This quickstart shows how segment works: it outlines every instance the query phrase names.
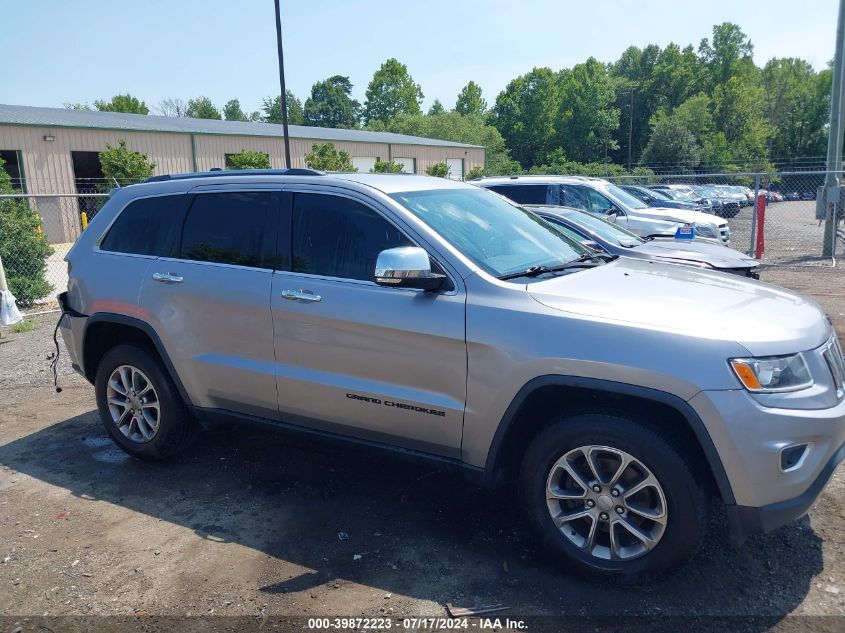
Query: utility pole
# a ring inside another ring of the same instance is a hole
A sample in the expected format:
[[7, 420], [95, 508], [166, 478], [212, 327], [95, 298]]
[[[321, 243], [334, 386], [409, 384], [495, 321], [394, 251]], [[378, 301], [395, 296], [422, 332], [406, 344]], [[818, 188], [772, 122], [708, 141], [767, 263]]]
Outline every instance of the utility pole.
[[634, 88], [632, 87], [630, 92], [630, 96], [629, 123], [628, 146], [628, 168], [630, 169], [632, 165], [632, 131], [633, 127], [634, 105]]
[[285, 158], [285, 167], [290, 169], [291, 165], [288, 124], [288, 114], [284, 68], [282, 38], [279, 0], [275, 0], [275, 18], [277, 42], [279, 71], [281, 94], [281, 102], [283, 129]]
[[827, 209], [823, 242], [823, 256], [835, 257], [836, 219], [840, 196], [839, 192], [840, 184], [839, 173], [842, 169], [843, 130], [843, 118], [845, 118], [845, 100], [842, 93], [845, 88], [845, 11], [845, 0], [840, 0], [837, 26], [836, 43], [832, 84], [828, 150], [827, 155], [827, 173], [824, 191], [824, 197]]

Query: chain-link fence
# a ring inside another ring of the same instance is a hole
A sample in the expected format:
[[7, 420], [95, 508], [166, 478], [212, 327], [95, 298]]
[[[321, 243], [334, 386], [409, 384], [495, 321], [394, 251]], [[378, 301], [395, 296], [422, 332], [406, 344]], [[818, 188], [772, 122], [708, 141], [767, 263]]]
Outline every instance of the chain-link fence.
[[9, 287], [20, 308], [28, 312], [34, 312], [57, 309], [56, 296], [67, 288], [67, 266], [63, 259], [90, 219], [108, 198], [108, 194], [94, 191], [89, 193], [52, 195], [38, 194], [0, 194], [0, 256], [3, 262]]
[[[817, 200], [829, 173], [821, 171], [763, 173], [679, 174], [644, 177], [624, 176], [611, 179], [617, 184], [650, 206], [672, 206], [678, 203], [694, 204], [697, 209], [726, 220], [731, 230], [731, 247], [760, 259], [763, 264], [783, 266], [831, 266], [837, 257], [845, 256], [845, 228], [843, 224], [843, 204], [836, 204], [836, 223], [831, 208]], [[758, 195], [766, 200], [765, 209], [758, 208]]]
[[[781, 266], [831, 266], [836, 257], [845, 256], [845, 222], [843, 218], [843, 204], [838, 204], [834, 232], [830, 209], [816, 203], [827, 175], [824, 171], [802, 172], [662, 175], [615, 177], [613, 181], [650, 206], [671, 206], [677, 203], [692, 204], [704, 212], [726, 220], [731, 230], [731, 247], [760, 258], [763, 264]], [[63, 259], [86, 225], [108, 198], [101, 181], [85, 186], [79, 182], [78, 193], [53, 195], [17, 193], [0, 195], [0, 251], [10, 287], [24, 311], [43, 311], [57, 308], [56, 295], [67, 286], [67, 267]], [[760, 194], [768, 201], [762, 214], [755, 201]]]

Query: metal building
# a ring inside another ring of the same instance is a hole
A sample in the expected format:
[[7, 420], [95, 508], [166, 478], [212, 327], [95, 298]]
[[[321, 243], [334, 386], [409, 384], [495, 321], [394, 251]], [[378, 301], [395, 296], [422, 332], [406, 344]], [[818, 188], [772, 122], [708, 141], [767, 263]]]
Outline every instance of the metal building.
[[[226, 167], [227, 156], [247, 149], [268, 154], [272, 168], [284, 167], [282, 126], [277, 124], [213, 120], [9, 105], [0, 104], [0, 157], [19, 189], [31, 196], [43, 219], [43, 229], [52, 242], [71, 242], [80, 233], [79, 204], [66, 204], [68, 195], [90, 193], [92, 184], [102, 180], [98, 152], [124, 139], [128, 147], [145, 154], [156, 165], [155, 174], [206, 170]], [[423, 174], [428, 166], [442, 161], [449, 164], [451, 178], [460, 179], [472, 168], [485, 166], [485, 151], [483, 147], [433, 139], [381, 132], [299, 126], [289, 126], [292, 167], [305, 167], [305, 156], [315, 144], [328, 142], [348, 153], [358, 171], [369, 171], [377, 160], [392, 160], [403, 165], [406, 172]]]

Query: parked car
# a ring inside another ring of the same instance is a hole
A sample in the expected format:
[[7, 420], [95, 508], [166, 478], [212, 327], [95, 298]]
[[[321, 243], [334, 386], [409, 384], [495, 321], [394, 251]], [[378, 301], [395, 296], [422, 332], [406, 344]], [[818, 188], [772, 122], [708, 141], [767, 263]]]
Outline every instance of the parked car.
[[723, 200], [721, 196], [715, 195], [711, 191], [709, 197], [705, 195], [699, 190], [694, 189], [691, 185], [683, 185], [675, 184], [665, 185], [655, 184], [648, 187], [676, 200], [689, 201], [693, 201], [704, 208], [706, 212], [721, 217], [726, 217], [723, 206]]
[[736, 201], [740, 207], [750, 206], [753, 202], [753, 191], [749, 197], [740, 187], [727, 185], [720, 185], [706, 185], [710, 188], [715, 190], [720, 193], [724, 197]]
[[650, 207], [676, 208], [703, 212], [707, 212], [708, 208], [691, 200], [675, 199], [666, 193], [658, 190], [653, 190], [644, 186], [630, 185], [619, 185], [619, 187]]
[[680, 225], [693, 225], [702, 237], [721, 240], [726, 245], [730, 239], [730, 230], [727, 222], [710, 215], [694, 211], [661, 207], [650, 207], [619, 187], [603, 179], [568, 176], [511, 176], [482, 178], [472, 181], [476, 185], [492, 190], [520, 204], [536, 204], [557, 205], [580, 209], [603, 216], [615, 215], [619, 225], [643, 237], [660, 236], [673, 236]]
[[758, 261], [732, 249], [711, 241], [661, 238], [642, 238], [611, 222], [584, 211], [562, 207], [526, 206], [544, 219], [559, 226], [566, 234], [589, 248], [612, 255], [693, 266], [759, 279]]
[[234, 420], [351, 442], [349, 451], [369, 460], [366, 445], [447, 466], [490, 488], [513, 483], [542, 542], [563, 559], [565, 569], [634, 581], [649, 581], [671, 573], [693, 557], [710, 523], [711, 495], [722, 500], [734, 542], [792, 521], [807, 511], [845, 455], [845, 361], [830, 323], [817, 303], [789, 290], [714, 271], [597, 254], [503, 197], [466, 183], [416, 175], [336, 174], [296, 169], [229, 171], [161, 176], [115, 190], [66, 256], [69, 280], [59, 325], [73, 368], [92, 383], [103, 426], [120, 449], [142, 460], [162, 460], [185, 448], [203, 424]]
[[787, 201], [799, 201], [803, 198], [800, 192], [794, 191], [789, 191], [784, 196]]
[[740, 200], [734, 196], [729, 196], [710, 185], [692, 185], [693, 191], [698, 195], [710, 201], [717, 216], [728, 218], [732, 218], [739, 214], [741, 207]]

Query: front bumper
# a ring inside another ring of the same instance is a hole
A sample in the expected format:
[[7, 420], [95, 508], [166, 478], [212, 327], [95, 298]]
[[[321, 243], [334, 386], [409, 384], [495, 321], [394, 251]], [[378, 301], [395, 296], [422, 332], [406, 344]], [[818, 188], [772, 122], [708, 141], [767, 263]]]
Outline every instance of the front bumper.
[[726, 512], [732, 540], [735, 544], [740, 544], [748, 537], [755, 534], [768, 532], [787, 524], [805, 515], [809, 510], [832, 476], [838, 465], [845, 460], [845, 445], [842, 445], [830, 458], [817, 477], [805, 492], [793, 498], [759, 507], [732, 505], [726, 506]]
[[[726, 499], [733, 535], [740, 540], [752, 533], [772, 530], [805, 514], [830, 478], [837, 465], [845, 459], [845, 400], [840, 400], [835, 406], [824, 409], [784, 409], [764, 406], [744, 390], [701, 391], [688, 402], [696, 410], [705, 426], [721, 459], [734, 499]], [[785, 468], [782, 462], [782, 451], [801, 445], [807, 445], [799, 464]]]

